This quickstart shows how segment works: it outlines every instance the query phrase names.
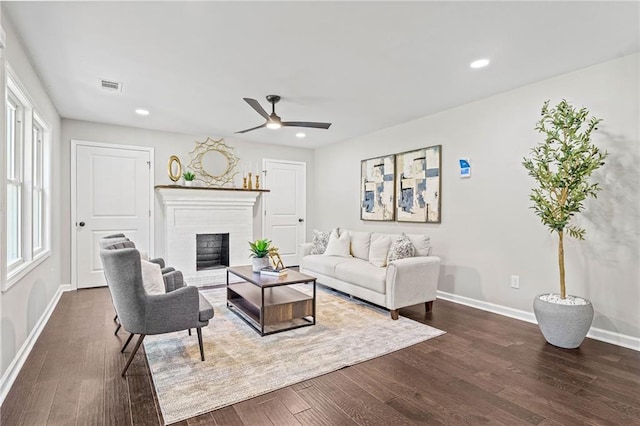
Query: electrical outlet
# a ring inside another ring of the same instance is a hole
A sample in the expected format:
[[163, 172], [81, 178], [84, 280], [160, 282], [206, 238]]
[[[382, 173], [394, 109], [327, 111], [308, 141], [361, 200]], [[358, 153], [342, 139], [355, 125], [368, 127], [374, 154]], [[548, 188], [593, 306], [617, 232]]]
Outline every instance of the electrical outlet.
[[519, 276], [515, 275], [512, 275], [511, 278], [511, 287], [515, 289], [519, 289]]

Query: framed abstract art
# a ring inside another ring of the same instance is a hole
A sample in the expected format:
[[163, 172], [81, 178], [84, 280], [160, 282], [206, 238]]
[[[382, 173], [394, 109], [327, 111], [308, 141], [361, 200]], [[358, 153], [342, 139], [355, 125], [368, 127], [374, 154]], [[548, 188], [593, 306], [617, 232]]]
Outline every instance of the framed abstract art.
[[441, 204], [440, 200], [441, 192], [440, 170], [441, 164], [441, 145], [437, 145], [412, 151], [396, 154], [396, 220], [400, 222], [441, 223]]
[[388, 155], [386, 156], [363, 160], [361, 162], [361, 202], [360, 209], [361, 213], [360, 217], [362, 220], [383, 221], [393, 221], [395, 209], [394, 197], [395, 187], [395, 155]]

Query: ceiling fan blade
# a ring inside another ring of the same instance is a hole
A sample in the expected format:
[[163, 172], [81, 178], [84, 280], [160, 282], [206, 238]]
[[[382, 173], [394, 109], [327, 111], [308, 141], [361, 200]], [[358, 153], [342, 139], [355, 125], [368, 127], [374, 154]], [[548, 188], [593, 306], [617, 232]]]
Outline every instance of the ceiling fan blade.
[[309, 122], [283, 122], [281, 123], [283, 127], [302, 127], [311, 128], [328, 129], [331, 125], [332, 123]]
[[259, 103], [257, 100], [249, 98], [243, 98], [253, 109], [266, 119], [269, 119], [269, 115], [263, 108]]
[[265, 127], [267, 123], [265, 123], [261, 125], [253, 128], [251, 128], [244, 130], [236, 132], [235, 132], [236, 134], [241, 133], [245, 133], [258, 129]]

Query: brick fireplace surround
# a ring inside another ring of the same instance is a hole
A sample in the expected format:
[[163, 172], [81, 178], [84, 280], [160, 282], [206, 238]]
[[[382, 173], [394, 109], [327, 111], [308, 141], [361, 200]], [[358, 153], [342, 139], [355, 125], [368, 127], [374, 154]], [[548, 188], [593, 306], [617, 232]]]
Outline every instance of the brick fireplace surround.
[[188, 284], [198, 286], [221, 284], [226, 283], [226, 268], [196, 271], [196, 234], [229, 234], [229, 266], [236, 266], [250, 263], [248, 246], [247, 242], [253, 240], [253, 226], [254, 206], [261, 191], [203, 188], [191, 188], [160, 186], [155, 188], [164, 210], [164, 256], [167, 264], [181, 270]]

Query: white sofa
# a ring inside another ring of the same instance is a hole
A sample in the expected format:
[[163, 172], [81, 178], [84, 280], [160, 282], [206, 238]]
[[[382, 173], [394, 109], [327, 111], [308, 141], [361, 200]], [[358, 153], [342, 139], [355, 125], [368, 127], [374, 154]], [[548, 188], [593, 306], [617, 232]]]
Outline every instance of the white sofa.
[[[323, 254], [311, 254], [312, 243], [303, 243], [299, 271], [317, 277], [319, 283], [391, 310], [391, 319], [398, 319], [398, 309], [425, 302], [425, 310], [429, 312], [436, 297], [440, 266], [440, 257], [430, 256], [430, 245], [425, 250], [424, 239], [429, 244], [429, 238], [420, 234], [407, 235], [411, 241], [421, 240], [422, 246], [419, 251], [416, 247], [415, 256], [391, 261], [385, 266], [376, 266], [370, 262], [369, 255], [372, 242], [387, 235], [393, 242], [399, 235], [340, 230], [340, 234], [347, 231], [350, 237], [349, 256], [338, 256]], [[376, 263], [381, 264], [379, 249], [376, 249]]]

